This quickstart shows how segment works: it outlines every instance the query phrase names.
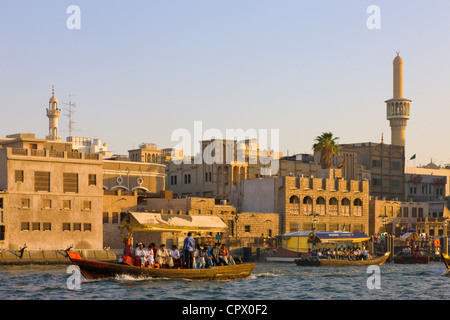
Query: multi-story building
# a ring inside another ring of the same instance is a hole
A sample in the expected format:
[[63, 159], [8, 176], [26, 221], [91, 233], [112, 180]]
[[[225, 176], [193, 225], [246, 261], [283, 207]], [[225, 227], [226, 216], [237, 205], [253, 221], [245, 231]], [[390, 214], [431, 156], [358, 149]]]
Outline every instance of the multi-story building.
[[250, 212], [276, 212], [280, 214], [280, 232], [285, 233], [297, 231], [307, 231], [311, 230], [330, 231], [342, 230], [358, 232], [369, 233], [369, 186], [368, 181], [362, 181], [339, 179], [327, 179], [304, 177], [287, 177], [283, 177], [248, 180], [243, 183], [242, 193], [243, 199], [243, 211]]
[[397, 236], [397, 237], [410, 230], [417, 230], [417, 220], [428, 217], [429, 211], [429, 202], [402, 201], [382, 200], [374, 198], [370, 200], [370, 219], [369, 223], [370, 227], [370, 234], [377, 234], [386, 233]]
[[59, 140], [35, 139], [34, 134], [16, 134], [0, 140], [0, 213], [0, 249], [18, 249], [26, 244], [29, 249], [64, 249], [72, 245], [76, 249], [103, 249], [102, 224], [102, 198], [103, 194], [102, 183], [103, 178], [102, 169], [102, 157], [98, 154], [72, 152], [71, 145]]

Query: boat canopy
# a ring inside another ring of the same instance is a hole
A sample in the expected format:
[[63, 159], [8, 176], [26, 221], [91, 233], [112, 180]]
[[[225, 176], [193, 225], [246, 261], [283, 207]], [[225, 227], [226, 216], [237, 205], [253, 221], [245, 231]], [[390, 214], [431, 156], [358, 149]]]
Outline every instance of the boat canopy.
[[142, 212], [130, 212], [128, 218], [121, 222], [121, 227], [127, 227], [134, 231], [147, 231], [170, 232], [185, 232], [189, 231], [202, 232], [224, 232], [229, 228], [219, 217], [211, 216], [196, 216], [182, 215], [166, 214]]
[[357, 232], [331, 231], [302, 231], [298, 232], [289, 233], [277, 236], [281, 240], [280, 243], [283, 248], [291, 251], [300, 252], [307, 252], [310, 247], [310, 244], [315, 243], [315, 244], [322, 243], [326, 244], [331, 243], [355, 243], [367, 241], [371, 238], [364, 233]]

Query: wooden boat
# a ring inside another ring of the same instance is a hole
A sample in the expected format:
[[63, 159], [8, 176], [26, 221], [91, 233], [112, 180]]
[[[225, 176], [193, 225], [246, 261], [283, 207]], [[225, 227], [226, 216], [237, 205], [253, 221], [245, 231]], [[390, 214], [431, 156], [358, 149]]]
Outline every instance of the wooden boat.
[[430, 258], [428, 254], [424, 253], [425, 254], [419, 253], [412, 253], [410, 254], [404, 254], [396, 256], [393, 259], [394, 263], [399, 264], [428, 264], [430, 260]]
[[444, 262], [448, 270], [449, 268], [450, 270], [450, 256], [447, 254], [442, 253], [442, 255], [441, 253]]
[[255, 267], [255, 264], [240, 264], [225, 266], [219, 266], [206, 269], [172, 269], [140, 267], [123, 263], [115, 263], [85, 260], [76, 252], [66, 251], [72, 263], [80, 268], [80, 271], [86, 279], [96, 279], [113, 278], [119, 276], [129, 276], [139, 278], [158, 278], [181, 279], [204, 280], [229, 280], [246, 278], [250, 276]]
[[295, 259], [295, 263], [299, 266], [357, 266], [378, 265], [382, 265], [388, 258], [391, 252], [386, 252], [385, 255], [374, 259], [364, 260], [356, 260], [330, 259], [320, 259], [313, 257], [301, 258]]

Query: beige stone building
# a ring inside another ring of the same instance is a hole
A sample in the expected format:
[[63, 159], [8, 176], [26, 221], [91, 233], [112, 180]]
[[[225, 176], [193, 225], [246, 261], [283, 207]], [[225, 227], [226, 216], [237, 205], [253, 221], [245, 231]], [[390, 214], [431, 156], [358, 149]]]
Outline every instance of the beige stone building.
[[428, 217], [429, 211], [429, 203], [425, 202], [402, 201], [382, 200], [372, 198], [370, 201], [370, 234], [379, 234], [387, 232], [389, 234], [397, 236], [397, 237], [411, 229], [417, 230], [417, 220], [423, 218]]
[[405, 176], [404, 172], [405, 162], [404, 147], [390, 144], [367, 142], [369, 143], [340, 144], [341, 152], [341, 159], [345, 159], [345, 165], [343, 168], [343, 177], [347, 179], [357, 179], [370, 181], [370, 195], [387, 200], [406, 200], [404, 192], [405, 188]]
[[362, 232], [369, 233], [369, 186], [368, 181], [362, 181], [339, 179], [328, 179], [286, 176], [284, 177], [249, 180], [243, 183], [243, 210], [249, 212], [276, 212], [280, 214], [280, 233], [314, 230], [333, 231], [341, 230], [345, 227], [346, 231]]
[[57, 140], [53, 141], [35, 138], [34, 134], [16, 134], [0, 140], [0, 202], [1, 206], [0, 235], [0, 249], [18, 249], [26, 244], [29, 249], [64, 249], [72, 245], [77, 249], [102, 249], [103, 245], [101, 212], [103, 191], [102, 186], [102, 160], [100, 155], [86, 153], [72, 152], [69, 144]]
[[103, 187], [104, 191], [103, 198], [103, 245], [112, 249], [119, 249], [116, 254], [120, 252], [123, 247], [122, 239], [119, 230], [119, 224], [128, 211], [139, 211], [147, 209], [146, 198], [165, 197], [171, 197], [170, 193], [165, 192], [165, 167], [163, 164], [147, 162], [108, 160], [103, 160]]

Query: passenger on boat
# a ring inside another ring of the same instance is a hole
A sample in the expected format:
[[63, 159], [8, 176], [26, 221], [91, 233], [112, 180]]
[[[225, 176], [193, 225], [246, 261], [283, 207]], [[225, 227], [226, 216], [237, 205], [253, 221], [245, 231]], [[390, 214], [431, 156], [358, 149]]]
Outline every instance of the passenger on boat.
[[173, 245], [171, 251], [170, 249], [169, 253], [173, 261], [174, 266], [180, 267], [182, 266], [180, 253], [176, 245]]
[[193, 269], [194, 267], [194, 259], [195, 243], [195, 239], [191, 236], [193, 235], [190, 231], [184, 241], [183, 248], [182, 250], [185, 257], [186, 265], [187, 269]]
[[205, 256], [206, 254], [203, 249], [198, 243], [196, 246], [196, 249], [194, 253], [194, 268], [198, 269], [202, 269], [205, 268], [206, 261], [205, 260]]
[[161, 244], [160, 247], [157, 252], [155, 262], [159, 264], [161, 266], [166, 265], [170, 268], [172, 268], [174, 264], [173, 265], [173, 260], [170, 255], [164, 244]]
[[220, 248], [219, 255], [219, 261], [221, 264], [228, 265], [229, 263], [229, 252], [225, 245], [226, 244], [222, 244]]
[[155, 243], [151, 243], [150, 245], [152, 248], [154, 255], [155, 259], [156, 257], [156, 256], [158, 249]]
[[146, 252], [147, 266], [153, 267], [154, 265], [155, 260], [154, 257], [154, 252], [152, 246], [152, 244], [150, 244]]
[[212, 261], [214, 266], [220, 266], [219, 255], [220, 252], [219, 243], [215, 243], [213, 247], [210, 249], [211, 257]]
[[136, 256], [140, 259], [141, 265], [142, 266], [144, 266], [145, 265], [147, 261], [144, 249], [144, 245], [142, 243], [138, 243], [137, 246], [137, 248], [135, 250], [135, 256]]
[[204, 245], [203, 250], [205, 254], [205, 268], [209, 268], [213, 266], [214, 265], [213, 262], [212, 258], [211, 249], [209, 249], [207, 245]]

